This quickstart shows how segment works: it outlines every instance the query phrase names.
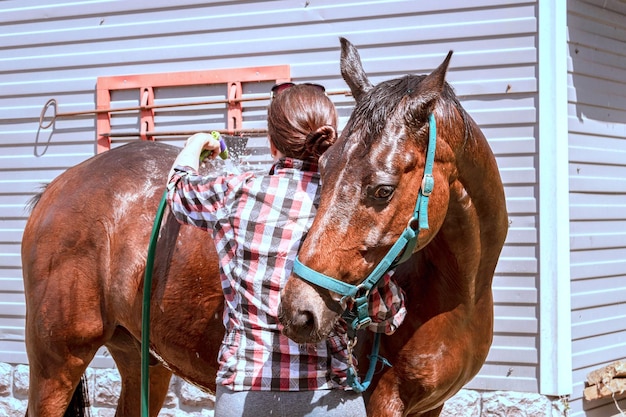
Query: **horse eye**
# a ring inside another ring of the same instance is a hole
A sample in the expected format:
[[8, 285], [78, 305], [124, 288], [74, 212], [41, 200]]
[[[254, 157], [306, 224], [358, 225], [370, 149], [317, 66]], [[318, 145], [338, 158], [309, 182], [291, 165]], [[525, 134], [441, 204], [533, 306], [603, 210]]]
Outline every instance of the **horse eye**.
[[395, 190], [395, 187], [390, 185], [380, 185], [375, 188], [372, 194], [373, 197], [380, 200], [389, 200], [393, 194]]

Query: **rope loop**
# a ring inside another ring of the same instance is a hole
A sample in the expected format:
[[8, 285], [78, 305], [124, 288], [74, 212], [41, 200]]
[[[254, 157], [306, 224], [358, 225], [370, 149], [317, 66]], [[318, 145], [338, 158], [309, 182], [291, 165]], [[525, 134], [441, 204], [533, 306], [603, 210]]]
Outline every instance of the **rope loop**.
[[[57, 116], [58, 105], [56, 99], [52, 98], [53, 99], [49, 99], [43, 107], [40, 114], [39, 121], [39, 128], [45, 130], [49, 128], [55, 124]], [[53, 113], [51, 121], [47, 124], [44, 124], [44, 119], [47, 111], [51, 106], [53, 109]]]

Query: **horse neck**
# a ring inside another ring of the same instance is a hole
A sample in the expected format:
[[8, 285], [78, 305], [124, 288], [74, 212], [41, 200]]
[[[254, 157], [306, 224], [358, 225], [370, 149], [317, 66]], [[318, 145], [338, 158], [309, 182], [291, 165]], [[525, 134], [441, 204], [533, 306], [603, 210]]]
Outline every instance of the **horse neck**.
[[472, 131], [467, 139], [461, 138], [454, 149], [458, 178], [450, 184], [450, 195], [446, 219], [438, 233], [433, 240], [424, 250], [425, 257], [420, 268], [424, 269], [424, 261], [430, 265], [430, 280], [434, 279], [433, 290], [440, 294], [441, 303], [446, 304], [442, 309], [449, 309], [461, 303], [476, 304], [481, 302], [491, 303], [491, 285], [495, 268], [506, 233], [508, 222], [502, 185], [495, 159], [484, 136], [475, 123], [471, 121]]
[[470, 120], [471, 132], [466, 142], [456, 150], [456, 163], [460, 182], [469, 196], [476, 210], [480, 224], [481, 234], [487, 244], [487, 248], [496, 252], [498, 257], [508, 229], [508, 218], [504, 191], [497, 163], [487, 140], [475, 122], [467, 115]]
[[[453, 115], [449, 125], [466, 127], [463, 131], [459, 130], [448, 135], [444, 132], [443, 137], [452, 138], [446, 142], [453, 152], [459, 181], [469, 196], [479, 218], [481, 233], [487, 235], [488, 247], [493, 247], [497, 252], [498, 256], [506, 235], [508, 220], [504, 191], [497, 163], [487, 140], [479, 127], [469, 114], [464, 111], [458, 102], [448, 104], [447, 114]], [[448, 126], [444, 125], [444, 129]]]

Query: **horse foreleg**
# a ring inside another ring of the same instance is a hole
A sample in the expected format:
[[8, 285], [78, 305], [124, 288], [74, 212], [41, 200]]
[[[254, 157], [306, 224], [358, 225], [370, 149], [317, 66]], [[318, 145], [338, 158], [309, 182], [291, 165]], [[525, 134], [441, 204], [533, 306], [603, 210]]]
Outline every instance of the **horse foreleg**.
[[401, 417], [405, 416], [405, 405], [401, 398], [398, 390], [397, 381], [393, 368], [387, 370], [378, 383], [372, 393], [366, 393], [368, 398], [367, 403], [367, 417]]
[[30, 374], [27, 417], [63, 417], [67, 408], [87, 366], [95, 354], [96, 350], [86, 353], [80, 359], [68, 353], [61, 355], [48, 349], [42, 348], [34, 352], [32, 348], [29, 354]]
[[[141, 413], [141, 354], [138, 342], [122, 328], [117, 329], [113, 338], [106, 346], [115, 361], [121, 377], [122, 386], [115, 417], [139, 417]], [[151, 365], [149, 371], [149, 416], [155, 417], [159, 414], [168, 391], [172, 372], [151, 358]]]
[[384, 374], [369, 397], [367, 403], [367, 413], [368, 417], [438, 417], [443, 409], [443, 404], [427, 411], [422, 411], [428, 406], [426, 402], [419, 402], [415, 403], [415, 397], [421, 397], [414, 389], [406, 387], [412, 384], [408, 381], [403, 381], [397, 376], [395, 368], [389, 368]]
[[367, 404], [367, 417], [438, 417], [442, 411], [443, 405], [437, 407], [428, 411], [417, 411], [407, 409], [407, 402], [403, 400], [397, 384], [397, 378], [392, 370], [388, 370], [380, 381], [371, 395]]

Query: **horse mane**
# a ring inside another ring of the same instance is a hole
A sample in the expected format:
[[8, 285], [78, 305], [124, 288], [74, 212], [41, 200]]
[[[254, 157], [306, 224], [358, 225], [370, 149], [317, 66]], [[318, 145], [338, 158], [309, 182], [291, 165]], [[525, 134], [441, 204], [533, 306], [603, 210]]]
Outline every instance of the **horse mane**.
[[[368, 134], [363, 137], [366, 145], [371, 145], [371, 141], [380, 136], [388, 122], [389, 115], [398, 112], [411, 115], [420, 108], [419, 96], [413, 97], [411, 95], [427, 75], [406, 75], [406, 76], [382, 82], [367, 92], [366, 97], [358, 103], [353, 111], [352, 118], [353, 122], [351, 127], [363, 126]], [[461, 105], [452, 87], [446, 81], [437, 104], [438, 113], [445, 120], [451, 120], [456, 110], [463, 120], [464, 128], [464, 143], [473, 138], [472, 119]]]

